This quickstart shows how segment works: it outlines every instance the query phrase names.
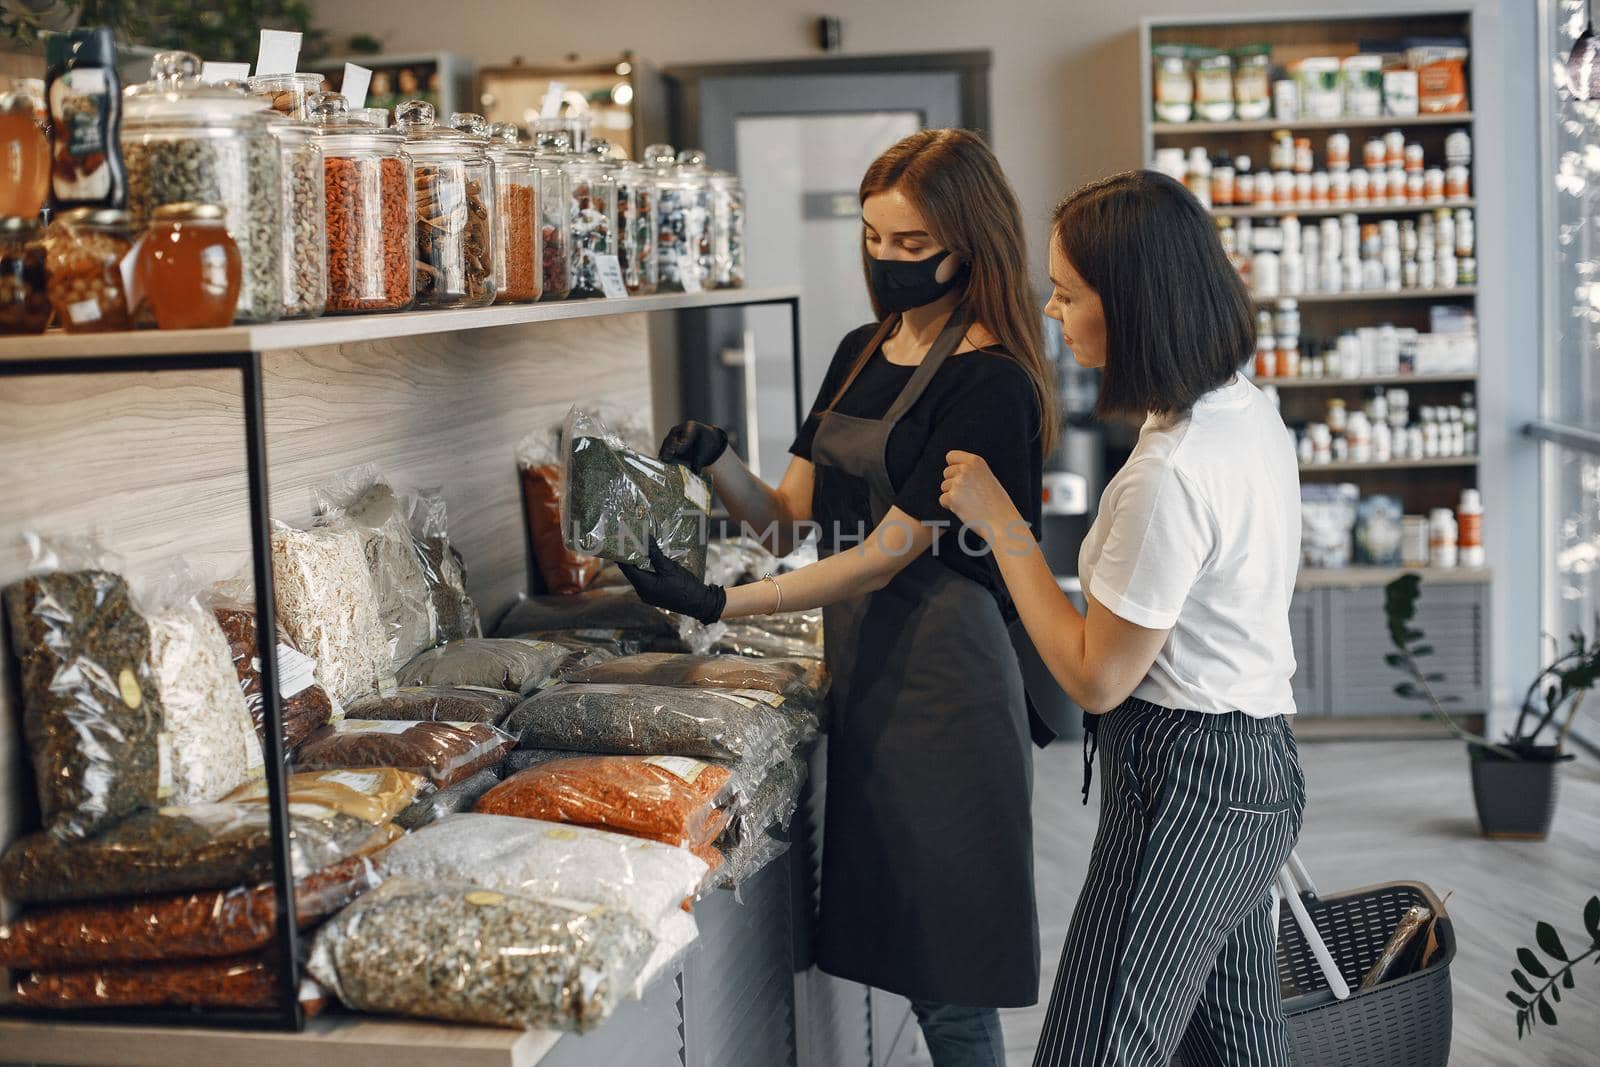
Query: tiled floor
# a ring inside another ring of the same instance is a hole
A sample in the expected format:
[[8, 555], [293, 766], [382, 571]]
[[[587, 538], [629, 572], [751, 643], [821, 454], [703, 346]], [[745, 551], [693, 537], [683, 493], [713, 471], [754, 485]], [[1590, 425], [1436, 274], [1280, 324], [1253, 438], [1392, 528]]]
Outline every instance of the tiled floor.
[[[1600, 891], [1600, 761], [1588, 753], [1562, 768], [1560, 808], [1551, 838], [1543, 843], [1490, 842], [1477, 835], [1465, 757], [1460, 745], [1446, 741], [1354, 742], [1302, 742], [1310, 799], [1299, 851], [1324, 891], [1399, 879], [1421, 880], [1448, 899], [1460, 943], [1453, 971], [1455, 1032], [1451, 1063], [1457, 1067], [1593, 1067], [1600, 1062], [1600, 967], [1584, 966], [1561, 1011], [1561, 1024], [1517, 1041], [1513, 1007], [1504, 999], [1516, 947], [1531, 943], [1536, 920], [1555, 923], [1570, 949], [1580, 939], [1582, 903]], [[1075, 744], [1062, 743], [1038, 755], [1035, 804], [1036, 848], [1044, 961], [1042, 999], [1047, 1001], [1058, 954], [1084, 873], [1095, 824], [1097, 798], [1086, 808], [1079, 803], [1081, 757]], [[1009, 1065], [1030, 1065], [1045, 1011], [1042, 1006], [1003, 1013]]]

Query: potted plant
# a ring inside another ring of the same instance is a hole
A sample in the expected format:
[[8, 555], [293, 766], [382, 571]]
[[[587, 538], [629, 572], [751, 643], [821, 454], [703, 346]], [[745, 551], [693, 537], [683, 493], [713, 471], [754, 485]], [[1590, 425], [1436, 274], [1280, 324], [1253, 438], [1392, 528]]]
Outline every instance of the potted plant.
[[[1432, 686], [1444, 680], [1442, 674], [1426, 671], [1420, 663], [1434, 651], [1414, 622], [1420, 593], [1420, 576], [1406, 573], [1386, 586], [1385, 614], [1394, 651], [1386, 655], [1386, 663], [1405, 672], [1409, 680], [1397, 684], [1394, 691], [1402, 697], [1426, 702], [1440, 719], [1467, 744], [1476, 806], [1482, 834], [1491, 838], [1542, 840], [1547, 836], [1556, 803], [1556, 766], [1572, 756], [1564, 751], [1571, 726], [1584, 697], [1600, 677], [1600, 624], [1593, 644], [1580, 631], [1569, 636], [1567, 647], [1556, 646], [1553, 659], [1538, 672], [1525, 693], [1513, 728], [1499, 744], [1463, 728], [1444, 709], [1455, 697], [1438, 698]], [[1547, 730], [1555, 731], [1554, 744], [1540, 741]]]
[[1554, 927], [1546, 922], [1539, 922], [1535, 929], [1537, 945], [1553, 961], [1547, 966], [1531, 948], [1522, 947], [1517, 950], [1518, 967], [1513, 968], [1511, 975], [1517, 988], [1507, 991], [1507, 998], [1515, 1007], [1519, 1040], [1539, 1022], [1552, 1026], [1558, 1024], [1554, 1004], [1560, 1003], [1563, 989], [1570, 991], [1576, 986], [1573, 976], [1578, 964], [1593, 956], [1600, 956], [1600, 895], [1589, 899], [1584, 907], [1582, 919], [1588, 943], [1584, 951], [1576, 955], [1570, 955]]

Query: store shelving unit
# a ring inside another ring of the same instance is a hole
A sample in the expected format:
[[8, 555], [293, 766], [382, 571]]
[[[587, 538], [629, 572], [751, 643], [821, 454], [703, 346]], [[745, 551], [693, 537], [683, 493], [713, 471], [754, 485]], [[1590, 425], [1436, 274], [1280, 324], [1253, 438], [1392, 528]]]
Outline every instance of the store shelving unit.
[[[1265, 164], [1272, 132], [1283, 129], [1312, 137], [1320, 161], [1327, 132], [1349, 131], [1357, 163], [1363, 138], [1397, 128], [1422, 145], [1431, 165], [1443, 160], [1444, 137], [1454, 130], [1476, 131], [1474, 112], [1330, 120], [1165, 123], [1154, 121], [1152, 47], [1185, 43], [1227, 49], [1262, 41], [1272, 46], [1275, 62], [1317, 54], [1350, 55], [1360, 42], [1408, 37], [1473, 37], [1473, 15], [1466, 11], [1336, 13], [1313, 21], [1229, 15], [1145, 19], [1140, 34], [1142, 142], [1147, 162], [1159, 148], [1204, 146], [1210, 154], [1248, 154]], [[1301, 572], [1292, 620], [1300, 671], [1295, 684], [1303, 714], [1414, 714], [1415, 706], [1394, 698], [1381, 650], [1366, 640], [1368, 633], [1382, 633], [1382, 585], [1400, 572], [1382, 567]], [[1463, 710], [1486, 712], [1489, 700], [1487, 623], [1491, 578], [1488, 571], [1425, 571], [1425, 579], [1444, 588], [1430, 598], [1428, 632], [1456, 637], [1460, 660], [1438, 666], [1457, 683]], [[1344, 462], [1302, 466], [1303, 482], [1352, 481], [1365, 493], [1385, 493], [1401, 497], [1408, 515], [1455, 504], [1461, 490], [1479, 484], [1476, 455], [1371, 463]], [[1476, 308], [1477, 286], [1450, 289], [1289, 294], [1301, 304], [1302, 337], [1328, 339], [1347, 329], [1385, 323], [1426, 329], [1430, 305], [1444, 303]], [[1478, 392], [1476, 373], [1325, 378], [1269, 378], [1259, 382], [1276, 386], [1287, 423], [1319, 420], [1331, 396], [1352, 403], [1364, 390], [1402, 387], [1412, 392], [1411, 407], [1459, 403], [1462, 392]], [[1435, 203], [1298, 208], [1216, 206], [1216, 218], [1330, 217], [1352, 212], [1365, 218], [1417, 216], [1440, 209], [1479, 209], [1472, 196]], [[1269, 307], [1281, 297], [1257, 297], [1258, 306]]]

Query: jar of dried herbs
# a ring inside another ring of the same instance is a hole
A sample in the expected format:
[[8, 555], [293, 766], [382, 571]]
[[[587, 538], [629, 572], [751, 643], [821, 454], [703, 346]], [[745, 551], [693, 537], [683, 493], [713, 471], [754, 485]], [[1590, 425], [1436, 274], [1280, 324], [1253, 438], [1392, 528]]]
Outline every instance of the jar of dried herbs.
[[356, 119], [341, 94], [321, 93], [310, 104], [323, 159], [324, 178], [328, 314], [409, 310], [415, 299], [416, 248], [413, 181], [410, 161], [403, 151], [403, 133]]
[[315, 128], [307, 123], [277, 119], [268, 126], [280, 149], [281, 191], [281, 309], [283, 318], [308, 318], [323, 315], [327, 301], [327, 261], [324, 159]]
[[517, 125], [509, 123], [496, 123], [491, 126], [488, 153], [494, 168], [496, 220], [495, 247], [495, 282], [497, 303], [517, 303], [537, 301], [542, 294], [541, 227], [538, 211], [540, 174], [531, 145], [519, 143]]
[[495, 297], [493, 226], [493, 179], [486, 151], [487, 141], [470, 123], [465, 131], [438, 124], [432, 103], [413, 99], [396, 108], [397, 127], [405, 133], [405, 151], [412, 161], [415, 207], [417, 293], [416, 304], [419, 308], [477, 307], [491, 304]]
[[539, 212], [542, 276], [542, 301], [566, 300], [570, 294], [572, 283], [568, 250], [571, 229], [568, 211], [567, 177], [564, 164], [568, 157], [567, 147], [569, 143], [565, 132], [543, 135], [536, 146], [535, 155], [539, 184], [537, 197]]
[[42, 239], [42, 231], [35, 217], [0, 217], [0, 334], [40, 333], [48, 326], [52, 311], [47, 288], [46, 254]]
[[649, 295], [656, 292], [659, 284], [659, 267], [657, 255], [656, 184], [650, 171], [637, 163], [623, 161], [617, 167], [617, 206], [620, 258], [624, 282], [630, 295]]
[[50, 227], [46, 260], [49, 298], [58, 322], [70, 333], [104, 332], [130, 329], [132, 324], [122, 266], [132, 247], [130, 220], [127, 212], [105, 209], [80, 208], [60, 213]]
[[268, 130], [266, 102], [237, 88], [201, 82], [199, 58], [188, 52], [160, 52], [153, 59], [151, 80], [130, 89], [126, 95], [121, 145], [128, 174], [129, 209], [136, 227], [143, 228], [157, 206], [188, 201], [221, 205], [241, 258], [244, 276], [235, 321], [268, 322], [281, 315], [281, 207], [279, 147]]

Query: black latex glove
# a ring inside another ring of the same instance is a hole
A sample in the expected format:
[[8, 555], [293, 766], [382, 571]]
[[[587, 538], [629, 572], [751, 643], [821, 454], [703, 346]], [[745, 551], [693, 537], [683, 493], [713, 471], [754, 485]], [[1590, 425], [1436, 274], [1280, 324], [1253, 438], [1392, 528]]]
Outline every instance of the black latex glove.
[[726, 592], [722, 586], [702, 582], [684, 567], [666, 556], [652, 535], [649, 544], [649, 556], [652, 569], [648, 571], [636, 566], [619, 562], [618, 566], [643, 601], [652, 606], [689, 616], [708, 626], [719, 619], [726, 605]]
[[682, 464], [698, 475], [720, 458], [728, 445], [728, 434], [718, 426], [691, 420], [675, 425], [665, 437], [658, 452], [658, 458], [665, 462]]

